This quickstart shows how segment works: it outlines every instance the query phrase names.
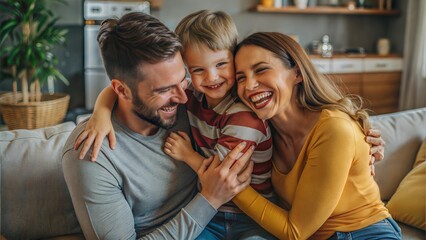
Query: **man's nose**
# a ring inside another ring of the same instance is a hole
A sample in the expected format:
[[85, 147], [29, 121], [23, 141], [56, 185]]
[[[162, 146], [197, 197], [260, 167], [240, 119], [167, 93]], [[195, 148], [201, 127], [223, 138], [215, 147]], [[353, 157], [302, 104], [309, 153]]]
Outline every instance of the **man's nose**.
[[183, 104], [187, 102], [188, 99], [186, 94], [185, 92], [185, 88], [183, 86], [179, 85], [176, 86], [176, 87], [174, 99], [173, 100], [174, 102]]

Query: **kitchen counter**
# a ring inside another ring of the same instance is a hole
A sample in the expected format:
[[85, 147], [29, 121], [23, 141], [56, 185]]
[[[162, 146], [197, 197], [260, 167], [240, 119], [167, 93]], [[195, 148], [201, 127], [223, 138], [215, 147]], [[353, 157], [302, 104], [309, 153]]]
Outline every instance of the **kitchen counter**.
[[338, 54], [333, 54], [333, 56], [331, 57], [323, 57], [320, 55], [311, 54], [308, 56], [312, 59], [327, 59], [346, 58], [385, 58], [383, 59], [392, 58], [402, 58], [402, 55], [398, 54], [379, 55], [377, 54], [356, 54], [352, 53], [350, 54], [340, 53], [336, 53]]

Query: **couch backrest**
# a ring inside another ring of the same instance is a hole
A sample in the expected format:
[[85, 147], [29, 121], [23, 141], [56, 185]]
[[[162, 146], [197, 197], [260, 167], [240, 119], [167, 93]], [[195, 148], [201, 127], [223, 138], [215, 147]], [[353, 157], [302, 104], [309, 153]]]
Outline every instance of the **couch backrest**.
[[375, 179], [379, 186], [382, 199], [387, 202], [396, 190], [399, 184], [408, 172], [412, 169], [418, 149], [423, 141], [426, 137], [426, 108], [422, 108], [400, 112], [380, 115], [371, 117], [374, 127], [380, 129], [382, 133], [382, 136], [386, 143], [385, 148], [385, 158], [375, 164], [376, 170], [376, 174]]
[[39, 239], [81, 232], [63, 176], [61, 160], [63, 146], [69, 135], [75, 127], [74, 123], [68, 122], [55, 126], [41, 129], [4, 131], [0, 132], [1, 182], [1, 234], [8, 239]]

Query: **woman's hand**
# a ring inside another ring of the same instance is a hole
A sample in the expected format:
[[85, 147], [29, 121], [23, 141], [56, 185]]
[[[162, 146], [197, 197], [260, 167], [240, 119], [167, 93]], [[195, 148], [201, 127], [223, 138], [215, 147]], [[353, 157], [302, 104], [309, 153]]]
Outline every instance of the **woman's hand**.
[[236, 157], [242, 152], [247, 143], [243, 142], [238, 145], [220, 162], [218, 155], [205, 160], [197, 172], [202, 188], [201, 193], [209, 202], [214, 208], [218, 209], [220, 206], [229, 201], [237, 194], [247, 187], [250, 183], [251, 179], [251, 175], [253, 168], [253, 162], [249, 161], [255, 147], [251, 147], [239, 158]]
[[[96, 115], [92, 115], [88, 121], [83, 132], [79, 135], [74, 144], [74, 149], [77, 150], [84, 141], [83, 147], [81, 148], [79, 158], [80, 160], [83, 159], [86, 154], [93, 145], [93, 147], [90, 159], [92, 161], [96, 161], [99, 152], [102, 145], [103, 139], [108, 135], [109, 145], [111, 149], [115, 149], [116, 141], [115, 134], [110, 117], [106, 118], [103, 117], [97, 118]], [[109, 121], [105, 121], [104, 119], [109, 119]]]
[[384, 151], [385, 141], [381, 138], [381, 134], [380, 130], [376, 129], [369, 129], [367, 133], [366, 142], [370, 144], [372, 144], [372, 146], [370, 150], [371, 157], [370, 161], [371, 175], [374, 176], [375, 174], [375, 169], [374, 165], [375, 161], [379, 161], [383, 159], [384, 157]]

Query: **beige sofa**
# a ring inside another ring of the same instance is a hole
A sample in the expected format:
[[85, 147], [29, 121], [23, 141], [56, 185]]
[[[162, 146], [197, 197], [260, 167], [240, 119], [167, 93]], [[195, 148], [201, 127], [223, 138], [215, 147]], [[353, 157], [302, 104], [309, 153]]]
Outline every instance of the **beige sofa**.
[[[73, 209], [70, 197], [62, 174], [61, 157], [62, 146], [75, 125], [72, 121], [52, 127], [28, 131], [29, 130], [0, 131], [1, 183], [1, 234], [7, 239], [84, 239]], [[416, 154], [423, 140], [426, 136], [426, 108], [392, 114], [375, 116], [373, 120], [376, 127], [382, 130], [383, 137], [387, 143], [385, 151], [385, 159], [380, 162], [376, 163], [376, 179], [379, 185], [384, 201], [389, 201], [403, 179], [412, 168]], [[425, 231], [401, 223], [404, 239], [426, 239]], [[425, 192], [425, 186], [421, 187]]]

